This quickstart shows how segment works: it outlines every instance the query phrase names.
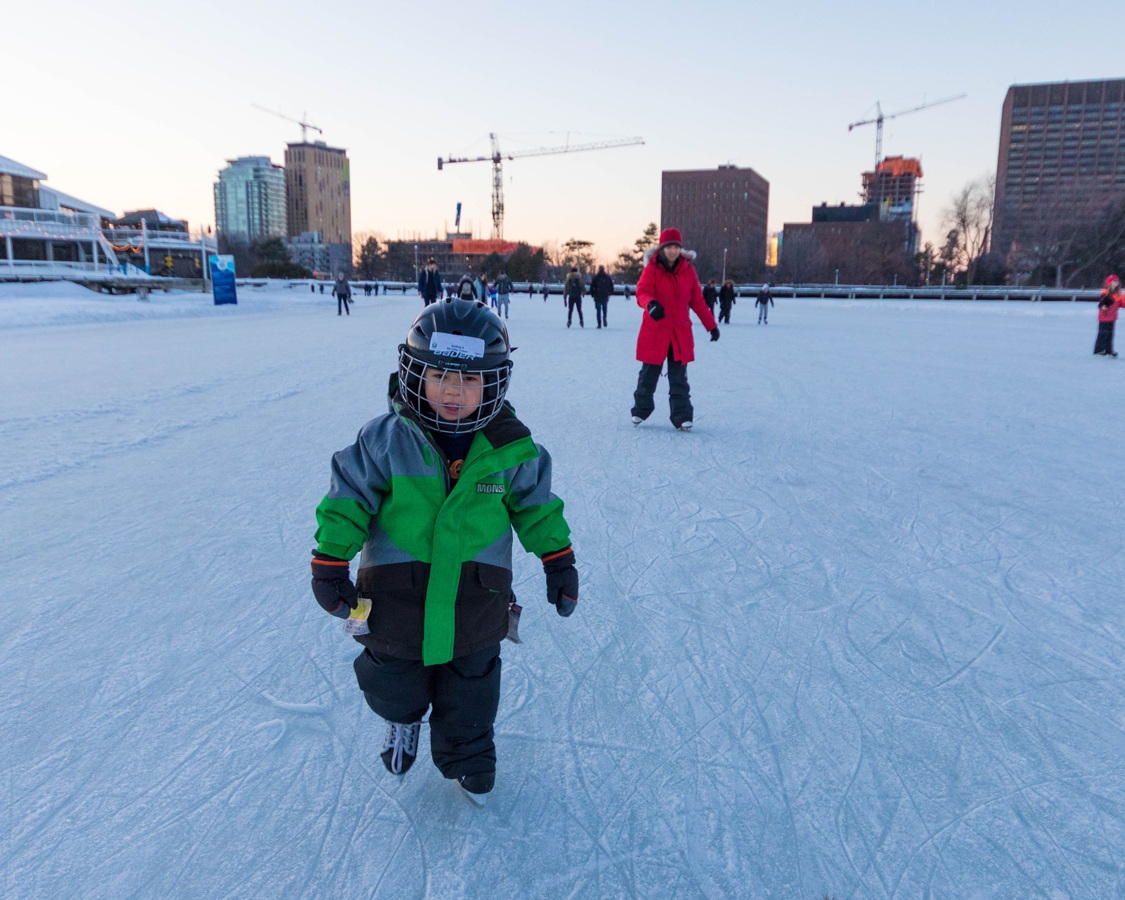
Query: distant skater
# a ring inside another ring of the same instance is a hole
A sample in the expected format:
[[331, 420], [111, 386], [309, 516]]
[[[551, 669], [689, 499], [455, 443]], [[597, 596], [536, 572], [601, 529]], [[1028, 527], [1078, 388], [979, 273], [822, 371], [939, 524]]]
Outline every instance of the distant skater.
[[758, 324], [768, 324], [768, 306], [773, 305], [773, 300], [769, 284], [765, 282], [757, 295], [756, 304], [759, 308]]
[[1106, 280], [1105, 285], [1098, 303], [1098, 332], [1094, 349], [1094, 355], [1117, 357], [1118, 355], [1113, 348], [1114, 331], [1119, 309], [1125, 305], [1125, 294], [1122, 290], [1120, 279], [1115, 275], [1110, 275]]
[[594, 301], [597, 320], [597, 328], [607, 327], [607, 316], [608, 300], [614, 290], [613, 280], [606, 271], [604, 266], [599, 266], [598, 272], [591, 281], [589, 288], [589, 293]]
[[723, 285], [719, 293], [719, 304], [720, 310], [718, 322], [729, 324], [730, 320], [731, 308], [736, 302], [736, 296], [732, 280], [727, 280]]
[[584, 328], [584, 322], [582, 310], [582, 297], [584, 293], [584, 286], [582, 278], [576, 266], [572, 266], [564, 284], [564, 299], [568, 310], [567, 321], [567, 328], [571, 327], [573, 314], [576, 307], [577, 309], [580, 326]]
[[351, 295], [350, 284], [345, 276], [342, 272], [338, 274], [331, 293], [336, 296], [338, 303], [338, 316], [344, 313], [350, 316], [349, 302]]
[[510, 305], [510, 295], [514, 292], [514, 287], [512, 282], [505, 271], [501, 271], [497, 280], [494, 285], [496, 304], [495, 304], [498, 315], [502, 315], [506, 319], [509, 317]]
[[703, 299], [713, 316], [715, 313], [715, 309], [718, 299], [718, 289], [716, 288], [714, 279], [710, 279], [702, 290]]
[[419, 274], [418, 283], [418, 292], [426, 307], [442, 297], [442, 276], [436, 265], [436, 261], [433, 257], [429, 257], [424, 268]]

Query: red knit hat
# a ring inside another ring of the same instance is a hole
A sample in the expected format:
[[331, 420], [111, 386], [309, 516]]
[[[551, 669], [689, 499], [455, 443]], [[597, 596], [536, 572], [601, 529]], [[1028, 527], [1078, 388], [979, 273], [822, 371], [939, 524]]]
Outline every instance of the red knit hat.
[[[1120, 281], [1117, 275], [1111, 275], [1106, 278], [1105, 284], [1106, 288], [1111, 290], [1117, 286], [1120, 285]], [[662, 239], [663, 241], [663, 234]]]
[[662, 247], [669, 244], [675, 244], [682, 247], [682, 236], [680, 230], [676, 228], [666, 228], [661, 231], [659, 239], [659, 246]]

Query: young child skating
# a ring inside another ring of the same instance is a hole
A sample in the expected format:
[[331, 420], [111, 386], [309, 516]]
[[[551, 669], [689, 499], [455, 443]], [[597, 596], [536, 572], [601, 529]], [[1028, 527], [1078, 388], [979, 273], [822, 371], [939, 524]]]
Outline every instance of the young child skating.
[[[494, 785], [496, 766], [494, 728], [500, 693], [500, 643], [509, 633], [513, 528], [523, 547], [543, 560], [548, 600], [561, 616], [570, 616], [578, 601], [578, 576], [562, 501], [551, 492], [551, 460], [505, 400], [512, 366], [507, 328], [485, 302], [449, 298], [426, 306], [411, 326], [389, 389], [389, 412], [363, 425], [355, 443], [333, 455], [331, 487], [316, 511], [318, 525], [312, 563], [312, 593], [327, 612], [354, 623], [371, 603], [354, 670], [369, 707], [388, 722], [380, 756], [389, 772], [403, 776], [415, 761], [422, 718], [428, 709], [433, 764], [479, 805]], [[348, 561], [360, 554], [355, 584], [350, 579]]]

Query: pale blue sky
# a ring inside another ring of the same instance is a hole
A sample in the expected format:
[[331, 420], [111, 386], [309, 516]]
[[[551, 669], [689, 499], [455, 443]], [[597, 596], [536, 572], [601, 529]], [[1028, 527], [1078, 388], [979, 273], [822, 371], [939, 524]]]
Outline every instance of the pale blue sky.
[[710, 168], [728, 161], [757, 170], [771, 184], [770, 227], [809, 219], [811, 205], [856, 200], [861, 173], [874, 163], [875, 126], [847, 131], [848, 122], [872, 116], [878, 100], [886, 113], [962, 92], [968, 98], [885, 123], [884, 153], [921, 156], [926, 174], [920, 212], [925, 239], [937, 240], [939, 214], [955, 189], [995, 169], [1001, 104], [1010, 83], [1125, 77], [1125, 3], [1091, 0], [1062, 5], [1043, 2], [848, 3], [590, 2], [543, 5], [501, 2], [401, 4], [340, 0], [159, 4], [123, 0], [110, 6], [57, 0], [25, 1], [2, 15], [8, 32], [0, 60], [0, 81], [6, 85], [0, 152], [48, 173], [52, 186], [114, 210], [153, 206], [195, 224], [213, 222], [212, 183], [227, 158], [261, 154], [282, 163], [285, 142], [299, 138], [299, 128], [251, 107], [255, 102], [314, 122], [330, 145], [348, 148], [353, 178], [353, 230], [378, 230], [390, 237], [435, 233], [452, 224], [456, 202], [483, 237], [489, 230], [491, 170], [485, 162], [436, 169], [437, 156], [487, 153], [489, 131], [498, 132], [504, 150], [615, 137], [641, 135], [646, 146], [516, 160], [505, 164], [506, 237], [535, 243], [578, 237], [593, 240], [608, 259], [659, 217], [661, 169]]

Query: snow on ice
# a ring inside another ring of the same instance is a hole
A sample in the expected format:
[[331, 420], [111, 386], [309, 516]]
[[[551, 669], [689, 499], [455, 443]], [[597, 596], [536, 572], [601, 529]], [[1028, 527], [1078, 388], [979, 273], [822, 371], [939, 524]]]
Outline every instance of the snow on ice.
[[358, 648], [310, 597], [307, 559], [330, 456], [385, 406], [386, 379], [419, 301], [413, 294], [357, 298], [351, 318], [336, 317], [334, 300], [296, 288], [242, 289], [238, 308], [213, 308], [207, 295], [153, 293], [150, 304], [53, 285], [0, 287], [0, 524], [0, 711], [0, 894], [6, 897], [878, 897], [1119, 897], [1125, 894], [1125, 693], [1121, 590], [1125, 577], [1125, 363], [1090, 356], [1096, 328], [1093, 305], [785, 301], [758, 327], [745, 300], [716, 345], [697, 339], [694, 434], [676, 433], [666, 421], [666, 382], [658, 390], [658, 413], [636, 430], [629, 421], [638, 310], [632, 300], [611, 299], [608, 330], [566, 328], [559, 298], [516, 296], [509, 325], [517, 348], [511, 401], [555, 459], [555, 488], [566, 502], [583, 583], [578, 613], [564, 621], [545, 603], [539, 562], [516, 554], [523, 645], [505, 645], [497, 787], [484, 811], [470, 807], [430, 765], [425, 727], [419, 763], [399, 782], [377, 759], [383, 727], [364, 705], [349, 665]]

